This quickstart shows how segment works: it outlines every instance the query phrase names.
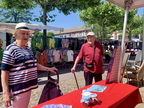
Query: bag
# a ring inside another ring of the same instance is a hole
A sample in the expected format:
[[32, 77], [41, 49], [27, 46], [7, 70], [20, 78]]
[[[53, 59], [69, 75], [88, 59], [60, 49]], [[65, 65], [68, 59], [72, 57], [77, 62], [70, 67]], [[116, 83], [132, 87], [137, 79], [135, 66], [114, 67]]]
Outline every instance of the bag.
[[87, 68], [91, 68], [94, 67], [93, 63], [85, 63], [85, 65]]
[[45, 85], [39, 100], [38, 104], [42, 103], [55, 98], [60, 96], [64, 94], [62, 92], [59, 88], [59, 84], [58, 86], [59, 82], [59, 77], [58, 72], [56, 72], [57, 74], [57, 79], [54, 79], [50, 77], [50, 71], [48, 74], [48, 81], [46, 85]]
[[88, 68], [93, 68], [94, 66], [93, 61], [94, 63], [94, 59], [96, 46], [94, 48], [94, 52], [92, 62], [90, 63], [85, 63], [85, 66]]

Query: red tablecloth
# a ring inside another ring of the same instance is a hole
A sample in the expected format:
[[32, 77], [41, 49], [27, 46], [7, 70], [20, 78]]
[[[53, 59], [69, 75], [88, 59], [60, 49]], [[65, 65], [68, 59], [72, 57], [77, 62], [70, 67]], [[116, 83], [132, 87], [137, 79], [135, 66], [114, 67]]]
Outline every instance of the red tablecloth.
[[59, 97], [43, 103], [33, 107], [31, 108], [40, 108], [45, 105], [52, 104], [58, 104], [73, 105], [73, 108], [84, 108], [82, 104], [81, 102], [80, 104], [82, 90], [86, 89], [93, 85], [100, 85], [105, 86], [107, 87], [105, 91], [103, 92], [95, 92], [98, 94], [98, 98], [101, 102], [101, 104], [97, 105], [96, 105], [90, 108], [134, 108], [137, 104], [142, 102], [141, 96], [138, 88], [130, 85], [119, 83], [117, 83], [105, 84], [105, 80], [102, 81], [98, 82], [93, 84], [74, 91]]

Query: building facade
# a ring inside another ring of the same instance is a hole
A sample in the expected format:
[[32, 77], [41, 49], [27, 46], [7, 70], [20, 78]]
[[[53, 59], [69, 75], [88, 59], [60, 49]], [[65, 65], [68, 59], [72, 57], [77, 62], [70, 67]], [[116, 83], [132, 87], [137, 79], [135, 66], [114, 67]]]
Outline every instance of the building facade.
[[90, 30], [92, 28], [89, 28], [83, 25], [84, 26], [79, 26], [71, 28], [69, 28], [59, 31], [53, 31], [53, 32], [55, 36], [64, 37], [69, 37], [73, 38], [77, 37], [82, 38], [80, 37], [85, 37]]

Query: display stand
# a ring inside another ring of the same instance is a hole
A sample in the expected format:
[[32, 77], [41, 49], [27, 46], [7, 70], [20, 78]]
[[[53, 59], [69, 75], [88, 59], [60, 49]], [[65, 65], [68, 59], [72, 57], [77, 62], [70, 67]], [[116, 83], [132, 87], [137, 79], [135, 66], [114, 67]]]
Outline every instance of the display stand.
[[108, 69], [108, 71], [106, 79], [106, 84], [114, 82], [118, 82], [118, 80], [120, 76], [119, 75], [119, 70], [118, 72], [119, 68], [120, 54], [121, 50], [121, 46], [118, 46], [114, 49], [113, 54], [114, 55], [112, 55]]

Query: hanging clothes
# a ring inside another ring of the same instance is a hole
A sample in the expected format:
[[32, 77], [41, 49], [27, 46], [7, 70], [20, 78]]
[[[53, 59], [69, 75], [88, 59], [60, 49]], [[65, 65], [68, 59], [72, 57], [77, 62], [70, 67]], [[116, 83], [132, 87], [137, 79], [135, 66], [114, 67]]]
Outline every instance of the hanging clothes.
[[48, 61], [47, 60], [46, 50], [42, 51], [44, 52], [38, 52], [38, 63], [44, 66], [47, 66]]
[[68, 50], [67, 53], [67, 62], [73, 62], [74, 60], [73, 56], [74, 54], [73, 50]]
[[53, 50], [53, 54], [54, 62], [55, 63], [60, 61], [60, 51], [58, 50]]
[[51, 49], [55, 48], [55, 39], [53, 38], [48, 38], [49, 40], [49, 44], [48, 48]]
[[62, 39], [62, 43], [60, 44], [62, 44], [62, 48], [68, 48], [69, 46], [69, 40], [67, 39]]

